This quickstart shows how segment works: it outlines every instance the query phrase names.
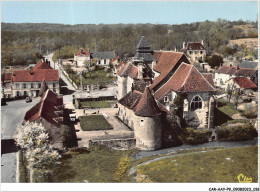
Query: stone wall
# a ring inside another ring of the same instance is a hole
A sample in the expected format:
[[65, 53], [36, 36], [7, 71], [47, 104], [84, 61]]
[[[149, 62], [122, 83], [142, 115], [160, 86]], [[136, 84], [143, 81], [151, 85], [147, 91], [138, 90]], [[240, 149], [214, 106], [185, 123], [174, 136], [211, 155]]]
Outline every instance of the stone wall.
[[110, 148], [115, 149], [127, 150], [135, 148], [136, 144], [136, 142], [135, 138], [130, 138], [126, 139], [118, 139], [102, 140], [89, 140], [89, 146], [100, 144], [98, 145], [104, 145]]

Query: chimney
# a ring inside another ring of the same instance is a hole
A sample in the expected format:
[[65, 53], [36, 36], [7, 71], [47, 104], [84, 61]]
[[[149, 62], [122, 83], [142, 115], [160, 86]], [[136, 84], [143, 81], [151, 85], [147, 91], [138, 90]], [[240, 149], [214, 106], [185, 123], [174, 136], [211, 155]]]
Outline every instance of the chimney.
[[142, 63], [138, 63], [138, 77], [136, 78], [140, 79], [143, 79], [143, 64]]
[[205, 41], [201, 40], [201, 43], [204, 47], [204, 42]]
[[31, 76], [33, 73], [33, 71], [31, 69], [30, 72]]
[[177, 48], [175, 46], [174, 52], [177, 52]]
[[185, 42], [183, 42], [183, 49], [185, 49]]

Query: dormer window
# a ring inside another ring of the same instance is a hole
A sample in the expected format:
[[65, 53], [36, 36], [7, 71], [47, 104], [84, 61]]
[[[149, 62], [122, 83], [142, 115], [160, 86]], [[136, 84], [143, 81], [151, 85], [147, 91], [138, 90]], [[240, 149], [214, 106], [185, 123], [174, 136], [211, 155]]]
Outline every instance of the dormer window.
[[200, 48], [201, 49], [203, 49], [202, 45]]

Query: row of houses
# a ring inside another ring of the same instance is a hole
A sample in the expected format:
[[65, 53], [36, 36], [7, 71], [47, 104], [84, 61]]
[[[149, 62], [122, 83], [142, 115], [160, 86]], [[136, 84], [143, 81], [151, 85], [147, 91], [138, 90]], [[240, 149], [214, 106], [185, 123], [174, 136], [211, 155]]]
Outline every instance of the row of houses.
[[95, 62], [93, 61], [95, 58], [96, 62], [96, 65], [101, 66], [105, 66], [105, 67], [109, 66], [109, 64], [113, 59], [117, 58], [115, 53], [114, 51], [98, 52], [88, 52], [83, 49], [79, 49], [81, 50], [75, 54], [73, 62], [74, 61], [78, 67], [84, 67], [87, 61], [88, 62]]
[[60, 93], [59, 75], [59, 71], [54, 69], [50, 67], [51, 66], [42, 60], [41, 59], [34, 67], [29, 69], [30, 70], [23, 70], [15, 71], [15, 70], [9, 73], [2, 73], [1, 78], [1, 97], [4, 98], [9, 98], [25, 96], [37, 97], [39, 94], [41, 87], [42, 82], [45, 81], [49, 89], [58, 94]]

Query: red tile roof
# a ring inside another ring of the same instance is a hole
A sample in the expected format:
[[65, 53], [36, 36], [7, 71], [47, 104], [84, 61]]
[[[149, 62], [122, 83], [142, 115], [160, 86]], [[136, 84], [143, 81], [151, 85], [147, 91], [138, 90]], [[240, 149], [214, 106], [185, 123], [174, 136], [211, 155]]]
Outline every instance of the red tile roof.
[[155, 60], [157, 63], [162, 53], [162, 51], [154, 51], [153, 54]]
[[202, 74], [209, 83], [214, 87], [215, 85], [214, 86], [213, 75], [210, 73], [204, 73]]
[[119, 59], [119, 57], [117, 57], [113, 59], [109, 62], [111, 63]]
[[238, 76], [246, 77], [250, 77], [258, 70], [246, 68], [241, 68], [233, 66], [229, 67], [231, 66], [223, 66], [221, 67], [217, 70], [216, 69], [216, 73], [222, 74], [226, 74]]
[[1, 81], [3, 82], [7, 81], [11, 81], [12, 77], [12, 73], [2, 73], [1, 76]]
[[123, 60], [121, 63], [116, 66], [116, 68], [118, 68], [124, 65], [124, 64]]
[[149, 87], [152, 89], [156, 87], [162, 80], [166, 78], [170, 71], [182, 61], [188, 63], [189, 63], [188, 59], [186, 57], [183, 53], [181, 53], [170, 51], [166, 52], [165, 50], [165, 52], [161, 52], [161, 54], [157, 63], [155, 67], [154, 66], [154, 70], [159, 72], [160, 74], [159, 76], [155, 78], [151, 86]]
[[[88, 51], [82, 50], [82, 52], [80, 51], [77, 52], [76, 54], [77, 56], [80, 56], [80, 55], [90, 55], [90, 53], [87, 52]], [[83, 52], [83, 53], [82, 53]]]
[[172, 76], [155, 94], [155, 99], [159, 100], [169, 92], [170, 90], [178, 92], [210, 92], [215, 91], [215, 89], [206, 79], [193, 65], [185, 64], [187, 63], [182, 63], [180, 66]]
[[161, 111], [158, 106], [152, 94], [151, 93], [150, 89], [147, 87], [146, 87], [143, 94], [135, 108], [135, 115], [139, 116], [146, 117], [156, 116], [161, 114]]
[[55, 111], [59, 111], [57, 108], [57, 107], [62, 105], [63, 103], [63, 99], [56, 94], [51, 91], [52, 90], [47, 90], [39, 103], [38, 103], [28, 111], [26, 113], [24, 119], [25, 121], [29, 121], [31, 122], [35, 121], [41, 117], [53, 125], [57, 127], [60, 127], [60, 124], [55, 119], [59, 118], [60, 116], [55, 113]]
[[138, 67], [134, 66], [131, 62], [129, 62], [123, 66], [117, 73], [119, 76], [124, 77], [128, 76], [132, 78], [133, 79], [137, 77], [138, 73]]
[[42, 82], [43, 80], [48, 81], [59, 81], [59, 74], [58, 70], [50, 69], [37, 69], [39, 70], [25, 71], [13, 71], [13, 75], [12, 80], [14, 82]]
[[204, 46], [200, 43], [198, 42], [189, 42], [185, 48], [185, 50], [205, 50]]
[[45, 69], [52, 69], [50, 66], [43, 61], [42, 60], [40, 61], [34, 66], [32, 70]]
[[169, 72], [177, 63], [184, 54], [182, 53], [170, 51], [165, 51], [161, 52], [161, 53], [157, 63], [156, 64], [153, 69], [154, 70], [160, 73]]
[[250, 89], [257, 88], [257, 86], [249, 79], [245, 77], [235, 77], [237, 78], [233, 78], [233, 79], [240, 87], [245, 89], [249, 88]]
[[142, 95], [142, 93], [138, 91], [134, 90], [135, 91], [131, 91], [128, 93], [122, 98], [117, 102], [128, 108], [129, 109], [134, 110], [134, 109], [136, 105], [140, 99]]

